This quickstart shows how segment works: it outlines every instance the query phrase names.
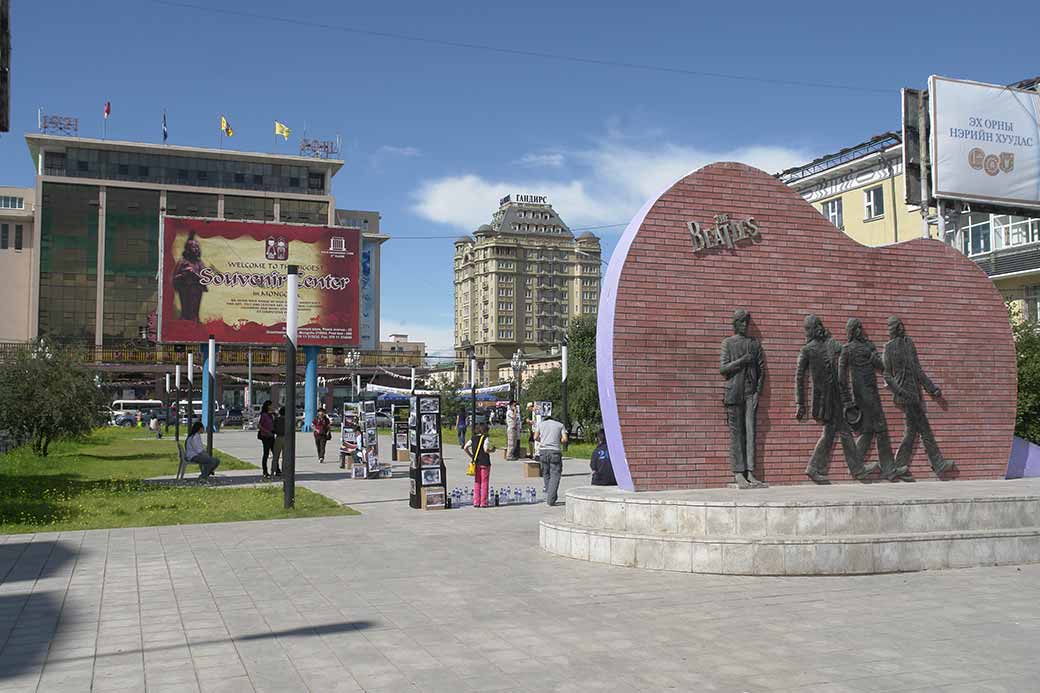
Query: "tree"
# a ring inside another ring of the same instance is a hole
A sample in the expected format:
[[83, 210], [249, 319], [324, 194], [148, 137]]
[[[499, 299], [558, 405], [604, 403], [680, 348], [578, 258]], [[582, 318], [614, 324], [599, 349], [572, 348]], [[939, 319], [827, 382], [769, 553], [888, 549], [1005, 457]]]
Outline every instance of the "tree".
[[602, 415], [600, 406], [596, 365], [596, 334], [597, 320], [593, 315], [576, 319], [572, 322], [568, 331], [568, 387], [569, 421], [575, 430], [580, 429], [583, 437], [589, 440], [602, 423]]
[[29, 441], [35, 454], [46, 457], [51, 442], [57, 439], [79, 436], [88, 432], [98, 423], [99, 415], [105, 404], [105, 398], [99, 387], [96, 374], [88, 368], [77, 351], [69, 349], [54, 348], [42, 340], [17, 348], [0, 370], [0, 429], [6, 429], [18, 439]]
[[468, 400], [464, 400], [458, 395], [457, 388], [458, 386], [447, 378], [439, 378], [435, 381], [437, 386], [441, 400], [440, 406], [442, 426], [449, 427], [454, 427], [455, 423], [455, 418], [460, 410], [466, 407], [468, 412]]
[[1040, 443], [1040, 326], [1033, 322], [1023, 319], [1016, 309], [1009, 305], [1009, 315], [1016, 347], [1016, 356], [1018, 380], [1018, 392], [1015, 435], [1035, 443]]

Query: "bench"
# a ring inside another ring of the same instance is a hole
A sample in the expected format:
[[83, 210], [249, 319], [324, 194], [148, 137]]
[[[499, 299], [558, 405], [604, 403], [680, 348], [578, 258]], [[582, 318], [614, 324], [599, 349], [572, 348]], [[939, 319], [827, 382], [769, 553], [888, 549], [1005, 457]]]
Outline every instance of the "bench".
[[179, 480], [183, 480], [186, 468], [188, 464], [198, 464], [189, 461], [186, 457], [186, 454], [183, 446], [178, 442], [177, 444], [179, 463], [176, 479]]

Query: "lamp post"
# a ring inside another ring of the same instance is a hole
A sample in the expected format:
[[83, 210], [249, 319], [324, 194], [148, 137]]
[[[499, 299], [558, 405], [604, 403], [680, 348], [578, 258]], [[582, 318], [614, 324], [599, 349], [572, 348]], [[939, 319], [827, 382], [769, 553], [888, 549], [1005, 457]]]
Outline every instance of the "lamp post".
[[283, 497], [285, 510], [294, 508], [295, 492], [295, 434], [296, 404], [295, 399], [296, 391], [296, 356], [298, 332], [298, 265], [288, 265], [287, 273], [286, 339], [285, 343], [286, 361], [285, 425], [286, 431], [283, 453]]
[[361, 352], [356, 349], [352, 349], [347, 351], [344, 357], [344, 366], [349, 369], [350, 377], [351, 390], [354, 391], [355, 381], [355, 372], [360, 365], [361, 357]]
[[471, 391], [471, 428], [472, 434], [471, 441], [471, 454], [475, 454], [478, 441], [476, 430], [476, 385], [477, 363], [475, 346], [471, 343], [467, 341], [462, 346], [468, 351]]
[[522, 378], [523, 372], [526, 368], [527, 364], [523, 352], [518, 348], [512, 357], [510, 363], [513, 370], [514, 378], [514, 395], [513, 399], [519, 403], [521, 399], [522, 383]]
[[[567, 388], [568, 362], [568, 340], [565, 333], [561, 343], [561, 373], [562, 395], [562, 411], [563, 409], [562, 423], [569, 437], [568, 389]], [[566, 449], [566, 443], [563, 448]]]

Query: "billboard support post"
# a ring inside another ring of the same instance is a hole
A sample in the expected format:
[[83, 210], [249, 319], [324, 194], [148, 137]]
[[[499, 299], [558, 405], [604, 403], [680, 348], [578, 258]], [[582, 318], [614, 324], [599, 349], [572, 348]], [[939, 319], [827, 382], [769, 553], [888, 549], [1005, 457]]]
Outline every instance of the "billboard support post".
[[213, 435], [215, 426], [214, 417], [214, 408], [216, 380], [215, 373], [216, 345], [214, 336], [210, 335], [208, 339], [207, 366], [205, 377], [206, 381], [208, 394], [205, 404], [206, 408], [207, 432], [207, 454], [212, 456], [213, 450]]
[[295, 482], [295, 466], [296, 374], [297, 322], [298, 265], [288, 265], [287, 272], [286, 333], [285, 349], [286, 359], [285, 427], [285, 443], [283, 453], [283, 468], [284, 478], [283, 482], [284, 504], [285, 510], [294, 508]]
[[927, 170], [928, 172], [928, 141], [927, 137], [929, 121], [929, 115], [925, 102], [922, 97], [918, 102], [918, 131], [920, 167], [921, 173], [920, 179], [921, 189], [921, 196], [920, 209], [922, 220], [922, 238], [930, 238], [928, 216], [930, 207]]

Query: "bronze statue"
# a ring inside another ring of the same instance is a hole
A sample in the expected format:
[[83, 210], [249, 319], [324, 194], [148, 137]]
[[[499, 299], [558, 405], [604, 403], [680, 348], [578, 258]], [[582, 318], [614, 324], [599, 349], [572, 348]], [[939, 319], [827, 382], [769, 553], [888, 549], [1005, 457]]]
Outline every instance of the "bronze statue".
[[905, 332], [905, 327], [898, 317], [893, 316], [888, 319], [888, 329], [890, 340], [885, 344], [883, 361], [884, 367], [884, 378], [889, 388], [893, 391], [895, 404], [903, 410], [905, 418], [905, 432], [896, 456], [896, 466], [908, 468], [916, 437], [920, 436], [934, 472], [940, 478], [955, 467], [954, 461], [944, 459], [936, 442], [927, 417], [925, 403], [921, 393], [922, 386], [936, 399], [942, 398], [942, 391], [927, 376], [921, 367], [913, 341]]
[[726, 378], [724, 400], [731, 439], [730, 448], [731, 470], [738, 488], [754, 488], [767, 486], [754, 477], [755, 434], [757, 405], [765, 380], [764, 355], [759, 341], [747, 335], [751, 315], [747, 310], [739, 309], [734, 314], [732, 320], [734, 335], [724, 339], [721, 345], [720, 372]]
[[796, 380], [796, 418], [802, 421], [805, 417], [805, 375], [807, 370], [811, 374], [813, 383], [812, 418], [823, 426], [823, 432], [814, 450], [806, 471], [807, 476], [817, 483], [829, 483], [827, 474], [835, 438], [840, 438], [846, 463], [855, 479], [862, 480], [879, 467], [876, 463], [866, 467], [856, 447], [850, 428], [845, 418], [843, 404], [849, 397], [843, 397], [843, 388], [838, 371], [838, 361], [842, 346], [833, 338], [816, 315], [808, 315], [803, 323], [807, 342], [800, 351], [797, 365]]
[[909, 474], [906, 466], [897, 467], [894, 458], [885, 415], [878, 390], [876, 372], [883, 370], [883, 361], [875, 346], [865, 335], [861, 321], [854, 317], [847, 321], [846, 330], [848, 341], [843, 347], [839, 359], [839, 374], [843, 391], [846, 395], [845, 408], [846, 421], [849, 422], [849, 413], [854, 411], [859, 423], [854, 426], [860, 434], [856, 444], [859, 457], [865, 463], [873, 442], [876, 442], [882, 478], [893, 481]]

